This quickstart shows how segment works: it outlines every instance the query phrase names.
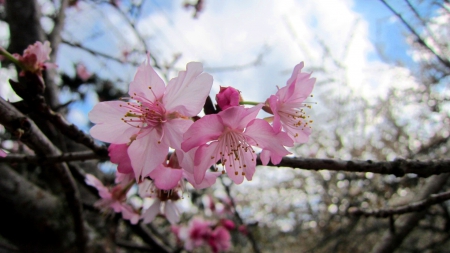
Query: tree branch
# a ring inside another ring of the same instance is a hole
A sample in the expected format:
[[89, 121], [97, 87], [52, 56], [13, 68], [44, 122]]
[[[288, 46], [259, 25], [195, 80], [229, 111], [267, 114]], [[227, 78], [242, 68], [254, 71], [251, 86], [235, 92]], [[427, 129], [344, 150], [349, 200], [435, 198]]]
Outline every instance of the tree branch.
[[[0, 98], [0, 124], [2, 124], [12, 133], [17, 135], [20, 139], [24, 143], [36, 152], [37, 155], [46, 156], [46, 155], [55, 156], [61, 155], [61, 153], [39, 129], [30, 119], [26, 117], [9, 103], [2, 98]], [[86, 245], [86, 238], [84, 228], [84, 221], [82, 211], [82, 207], [77, 186], [66, 163], [62, 163], [60, 164], [55, 164], [52, 166], [63, 188], [69, 208], [72, 213], [77, 243], [80, 252], [84, 252]]]
[[[395, 233], [388, 230], [374, 247], [371, 252], [374, 253], [384, 253], [393, 252], [401, 245], [403, 241], [408, 235], [417, 225], [422, 218], [425, 217], [425, 212], [421, 212], [411, 213], [402, 216], [395, 221]], [[447, 182], [450, 174], [445, 174], [428, 178], [425, 185], [418, 195], [417, 200], [424, 199], [431, 195], [440, 191], [444, 186]]]
[[432, 194], [429, 198], [403, 206], [390, 209], [368, 210], [364, 210], [354, 207], [353, 207], [348, 210], [349, 214], [356, 216], [362, 215], [367, 217], [368, 216], [372, 216], [376, 217], [385, 218], [394, 215], [403, 214], [413, 212], [423, 211], [430, 206], [436, 204], [446, 201], [450, 199], [450, 191], [445, 192], [437, 194]]
[[[415, 174], [420, 177], [427, 177], [438, 174], [450, 172], [450, 159], [422, 161], [416, 160], [397, 159], [393, 161], [351, 160], [318, 159], [316, 158], [300, 158], [284, 157], [277, 167], [287, 167], [311, 170], [327, 170], [336, 171], [359, 172], [370, 172], [378, 174], [393, 175], [400, 177], [404, 176], [406, 174]], [[257, 160], [257, 165], [262, 165], [260, 159]], [[268, 166], [274, 166], [272, 163]]]

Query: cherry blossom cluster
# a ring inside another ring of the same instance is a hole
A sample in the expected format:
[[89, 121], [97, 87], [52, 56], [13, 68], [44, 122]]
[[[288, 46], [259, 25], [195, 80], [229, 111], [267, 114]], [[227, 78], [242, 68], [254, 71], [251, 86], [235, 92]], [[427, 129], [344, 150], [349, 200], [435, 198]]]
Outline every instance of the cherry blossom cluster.
[[230, 250], [232, 244], [231, 241], [231, 233], [240, 233], [246, 236], [247, 234], [247, 229], [245, 225], [237, 226], [234, 221], [229, 218], [234, 216], [233, 209], [229, 199], [219, 199], [217, 204], [211, 195], [205, 195], [203, 198], [204, 209], [207, 219], [198, 215], [198, 214], [189, 220], [188, 224], [172, 225], [171, 229], [176, 238], [177, 244], [190, 252], [195, 252], [200, 248], [205, 247], [209, 247], [212, 252], [221, 252]]
[[217, 222], [202, 219], [202, 218], [196, 217], [192, 218], [186, 226], [172, 226], [172, 231], [176, 236], [178, 244], [182, 245], [186, 250], [191, 251], [204, 246], [209, 246], [214, 253], [230, 250], [231, 246], [231, 238], [230, 231], [235, 229], [235, 225], [234, 222], [228, 219], [222, 219]]
[[[263, 164], [267, 165], [270, 161], [274, 164], [278, 164], [282, 158], [290, 153], [286, 148], [298, 143], [306, 142], [311, 132], [311, 122], [305, 112], [305, 100], [309, 97], [316, 79], [310, 78], [310, 74], [302, 73], [303, 63], [297, 65], [286, 85], [262, 103], [247, 102], [243, 100], [239, 91], [231, 87], [222, 87], [216, 97], [218, 113], [199, 116], [213, 83], [212, 76], [203, 72], [202, 64], [195, 62], [188, 63], [185, 70], [165, 84], [152, 67], [149, 58], [140, 66], [129, 88], [129, 96], [117, 101], [102, 102], [96, 105], [89, 114], [89, 119], [95, 124], [90, 131], [91, 135], [98, 140], [110, 143], [109, 152], [112, 162], [118, 164], [118, 172], [130, 181], [120, 183], [104, 195], [124, 204], [127, 200], [123, 197], [128, 187], [134, 180], [139, 186], [141, 197], [154, 199], [153, 203], [147, 210], [141, 210], [140, 218], [147, 222], [151, 222], [157, 214], [162, 213], [173, 223], [178, 222], [178, 211], [174, 203], [179, 199], [186, 180], [196, 188], [205, 188], [211, 186], [220, 174], [225, 174], [237, 184], [243, 183], [244, 179], [251, 180], [255, 172], [258, 153]], [[115, 202], [107, 201], [115, 212], [121, 212], [124, 217], [128, 217], [128, 208], [115, 206]], [[103, 188], [91, 176], [86, 181], [102, 192]], [[264, 119], [256, 118], [261, 109], [273, 116]], [[98, 205], [104, 206], [105, 201], [101, 200]], [[118, 185], [121, 190], [115, 190]], [[249, 104], [253, 107], [244, 107]]]

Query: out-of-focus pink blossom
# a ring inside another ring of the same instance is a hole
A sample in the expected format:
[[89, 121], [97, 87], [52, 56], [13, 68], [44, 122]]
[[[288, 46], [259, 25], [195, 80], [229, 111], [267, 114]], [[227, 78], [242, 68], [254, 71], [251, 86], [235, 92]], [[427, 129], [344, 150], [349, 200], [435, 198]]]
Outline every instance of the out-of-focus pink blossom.
[[242, 100], [240, 93], [238, 90], [232, 87], [220, 87], [220, 91], [219, 92], [216, 96], [216, 100], [218, 104], [222, 111], [223, 110], [233, 106], [239, 106], [239, 102], [243, 101]]
[[239, 184], [243, 182], [244, 178], [251, 180], [255, 171], [256, 165], [256, 155], [253, 146], [268, 150], [277, 155], [284, 156], [289, 153], [282, 144], [288, 146], [292, 146], [292, 142], [286, 134], [281, 132], [277, 135], [271, 126], [264, 120], [255, 118], [262, 106], [261, 104], [251, 108], [245, 108], [241, 106], [235, 106], [214, 115], [207, 115], [194, 123], [187, 131], [184, 135], [184, 140], [181, 146], [185, 152], [197, 147], [194, 163], [196, 167], [194, 169], [194, 178], [197, 183], [203, 181], [206, 171], [219, 160], [224, 166], [228, 175], [235, 183]]
[[218, 226], [213, 230], [209, 239], [208, 242], [213, 252], [216, 253], [222, 251], [226, 251], [230, 249], [231, 245], [231, 238], [230, 234], [228, 230], [221, 226]]
[[126, 195], [131, 185], [124, 187], [121, 185], [117, 185], [111, 189], [111, 190], [104, 186], [103, 183], [94, 176], [90, 174], [87, 174], [85, 180], [88, 185], [95, 187], [98, 191], [99, 195], [102, 198], [96, 202], [94, 206], [106, 212], [108, 212], [112, 209], [114, 212], [121, 213], [125, 219], [131, 219], [134, 223], [134, 219], [132, 216], [131, 210], [129, 206], [125, 203], [126, 199]]
[[42, 75], [42, 71], [47, 69], [56, 68], [57, 66], [56, 64], [48, 62], [50, 59], [51, 48], [50, 47], [50, 42], [46, 41], [43, 44], [39, 41], [34, 44], [27, 47], [24, 51], [23, 55], [15, 54], [14, 55], [18, 61], [22, 64], [23, 69], [20, 74], [24, 75], [26, 71], [34, 73], [38, 75]]
[[7, 155], [7, 154], [4, 150], [0, 149], [0, 157], [6, 157]]
[[185, 246], [187, 250], [191, 251], [196, 248], [206, 245], [211, 235], [212, 231], [210, 227], [210, 222], [202, 220], [202, 219], [195, 217], [189, 223], [187, 229], [187, 233], [184, 234]]
[[201, 110], [212, 85], [213, 77], [206, 73], [202, 73], [203, 69], [201, 63], [188, 62], [186, 71], [181, 71], [178, 76], [169, 81], [167, 87], [151, 66], [149, 57], [146, 62], [140, 66], [130, 86], [129, 95], [129, 102], [119, 101], [102, 102], [96, 105], [89, 114], [89, 119], [96, 124], [90, 131], [93, 137], [102, 141], [118, 144], [129, 143], [128, 152], [132, 167], [135, 173], [136, 179], [146, 176], [165, 161], [170, 146], [179, 151], [183, 135], [193, 122], [188, 117], [196, 116]]
[[78, 77], [83, 81], [87, 81], [92, 75], [83, 64], [79, 63], [76, 68], [76, 72]]
[[220, 224], [228, 230], [232, 230], [236, 228], [235, 224], [232, 220], [228, 219], [221, 219], [220, 222]]

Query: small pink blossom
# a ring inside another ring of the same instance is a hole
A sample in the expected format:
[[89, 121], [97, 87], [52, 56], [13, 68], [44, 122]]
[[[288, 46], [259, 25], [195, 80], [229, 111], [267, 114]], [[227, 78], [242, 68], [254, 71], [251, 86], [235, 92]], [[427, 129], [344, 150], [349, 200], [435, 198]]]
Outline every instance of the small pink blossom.
[[236, 228], [235, 224], [232, 220], [228, 219], [221, 219], [220, 222], [220, 224], [224, 227], [229, 230], [232, 230]]
[[47, 69], [56, 68], [57, 66], [56, 64], [48, 62], [50, 59], [51, 48], [50, 47], [50, 42], [46, 41], [42, 44], [39, 40], [36, 43], [27, 47], [24, 51], [23, 56], [17, 54], [13, 54], [22, 65], [23, 69], [20, 74], [23, 75], [25, 74], [25, 70], [39, 75], [42, 75], [42, 71]]
[[313, 89], [316, 78], [310, 78], [310, 74], [302, 73], [301, 71], [304, 65], [303, 62], [295, 66], [292, 75], [288, 81], [286, 86], [279, 89], [276, 94], [271, 96], [266, 102], [266, 106], [270, 108], [268, 111], [273, 114], [273, 126], [276, 132], [283, 130], [293, 139], [294, 143], [304, 143], [308, 141], [308, 138], [311, 133], [310, 121], [306, 115], [304, 109], [307, 106], [303, 103], [310, 95]]
[[226, 251], [230, 249], [231, 247], [231, 238], [230, 234], [228, 230], [221, 226], [217, 226], [213, 231], [208, 241], [208, 243], [214, 253], [217, 253], [221, 251]]
[[251, 180], [255, 171], [256, 165], [256, 155], [253, 146], [268, 150], [277, 155], [284, 156], [289, 153], [281, 143], [286, 144], [293, 144], [289, 137], [284, 133], [276, 134], [271, 126], [264, 120], [255, 118], [262, 106], [261, 104], [252, 108], [245, 108], [241, 106], [237, 106], [229, 108], [217, 114], [205, 116], [193, 124], [184, 135], [184, 140], [181, 145], [183, 150], [186, 152], [196, 147], [199, 147], [195, 154], [194, 180], [198, 183], [202, 181], [208, 168], [219, 160], [224, 166], [228, 175], [235, 183], [239, 184], [243, 182], [244, 178]]
[[139, 186], [139, 195], [144, 198], [145, 197], [149, 197], [154, 199], [153, 204], [142, 213], [141, 217], [144, 223], [149, 223], [153, 221], [155, 217], [159, 214], [164, 214], [167, 219], [171, 224], [175, 224], [179, 222], [180, 216], [180, 212], [176, 204], [180, 197], [178, 193], [178, 189], [172, 189], [168, 191], [162, 190], [155, 187], [153, 183], [149, 180], [144, 180]]
[[184, 236], [185, 244], [185, 248], [190, 251], [191, 251], [196, 248], [200, 247], [206, 244], [211, 235], [212, 231], [210, 227], [210, 225], [211, 225], [209, 221], [205, 221], [197, 217], [192, 219], [189, 223], [187, 228], [187, 232]]
[[92, 75], [87, 69], [86, 66], [80, 63], [76, 66], [76, 72], [78, 77], [83, 81], [87, 81]]
[[6, 157], [7, 155], [7, 154], [4, 150], [0, 149], [0, 157]]
[[90, 174], [87, 174], [85, 180], [86, 184], [95, 187], [98, 191], [99, 195], [101, 199], [94, 204], [94, 206], [101, 209], [106, 212], [110, 211], [112, 208], [114, 212], [121, 213], [125, 209], [127, 205], [125, 204], [126, 198], [126, 194], [130, 187], [124, 187], [121, 185], [117, 185], [111, 189], [111, 190], [104, 186], [103, 183], [94, 176]]
[[130, 158], [132, 167], [135, 173], [136, 179], [146, 176], [166, 160], [169, 147], [179, 150], [183, 135], [193, 122], [189, 118], [197, 115], [202, 109], [205, 100], [209, 93], [213, 80], [211, 75], [202, 72], [203, 68], [201, 63], [188, 62], [186, 71], [181, 71], [178, 76], [169, 81], [167, 87], [151, 66], [149, 57], [146, 62], [140, 66], [130, 86], [129, 95], [129, 102], [119, 101], [102, 102], [96, 105], [89, 114], [89, 119], [96, 125], [89, 130], [93, 137], [102, 141], [118, 144], [130, 144], [127, 151]]
[[240, 93], [238, 90], [232, 87], [220, 87], [220, 91], [219, 92], [216, 96], [216, 100], [218, 104], [222, 111], [223, 110], [233, 106], [239, 106], [239, 102], [243, 101], [242, 100]]

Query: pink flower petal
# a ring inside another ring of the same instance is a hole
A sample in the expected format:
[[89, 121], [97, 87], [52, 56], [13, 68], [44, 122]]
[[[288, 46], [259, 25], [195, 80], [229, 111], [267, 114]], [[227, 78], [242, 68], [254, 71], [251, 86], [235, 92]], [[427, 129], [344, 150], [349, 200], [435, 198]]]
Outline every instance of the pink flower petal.
[[178, 76], [169, 81], [163, 100], [165, 107], [169, 111], [176, 111], [188, 117], [196, 116], [200, 112], [211, 89], [213, 81], [212, 76], [206, 73], [202, 73], [203, 69], [202, 64], [197, 62], [189, 62], [186, 67], [186, 71], [181, 71]]
[[262, 103], [251, 108], [245, 108], [242, 106], [237, 106], [231, 107], [223, 111], [218, 114], [221, 118], [225, 125], [226, 125], [233, 129], [244, 129], [248, 124], [251, 120], [255, 119], [256, 116], [259, 112], [263, 105]]
[[183, 173], [183, 169], [175, 169], [168, 167], [165, 166], [161, 164], [150, 173], [149, 175], [154, 181], [155, 186], [159, 189], [166, 190], [170, 190], [176, 187], [182, 178]]
[[169, 200], [165, 202], [164, 211], [165, 215], [167, 219], [171, 224], [175, 224], [179, 222], [180, 217], [180, 213], [176, 205], [171, 201]]
[[164, 137], [163, 137], [165, 142], [169, 143], [170, 147], [177, 150], [181, 149], [181, 144], [183, 140], [183, 136], [184, 134], [189, 128], [193, 123], [193, 121], [188, 119], [176, 118], [178, 119], [174, 119], [167, 121], [164, 125]]
[[[278, 102], [278, 97], [272, 94], [268, 100], [270, 107], [273, 112], [278, 112], [279, 108], [278, 107], [279, 100]], [[280, 117], [279, 113], [275, 113], [273, 119], [273, 128], [275, 131], [276, 132], [280, 132], [282, 128], [281, 120]]]
[[118, 164], [117, 170], [121, 173], [125, 174], [132, 173], [133, 169], [131, 165], [131, 161], [128, 155], [128, 145], [126, 144], [111, 144], [108, 149], [110, 158], [110, 161], [113, 163]]
[[221, 119], [219, 115], [207, 115], [198, 120], [193, 124], [191, 126], [186, 132], [183, 136], [184, 140], [181, 145], [181, 148], [186, 152], [190, 150], [195, 147], [197, 147], [210, 141], [217, 139], [221, 135], [224, 130], [224, 126]]
[[204, 178], [202, 182], [198, 184], [195, 181], [194, 176], [193, 174], [186, 171], [184, 171], [183, 173], [184, 179], [185, 177], [187, 181], [193, 185], [195, 189], [202, 189], [210, 187], [214, 184], [215, 184], [217, 177], [221, 175], [223, 173], [219, 171], [217, 172], [211, 172], [207, 171]]
[[103, 102], [96, 104], [90, 113], [89, 111], [89, 118], [92, 122], [96, 124], [90, 131], [91, 136], [102, 141], [112, 143], [126, 143], [130, 141], [130, 137], [139, 132], [139, 129], [131, 126], [121, 120], [122, 117], [126, 114], [127, 110], [125, 107], [121, 107], [120, 105], [124, 105], [127, 103], [120, 101], [113, 101], [109, 102]]
[[218, 142], [211, 142], [213, 143], [203, 145], [198, 148], [195, 155], [194, 179], [196, 184], [200, 184], [203, 180], [205, 178], [205, 174], [208, 169], [220, 158], [217, 153], [217, 150]]
[[158, 75], [155, 71], [150, 64], [150, 56], [148, 56], [146, 61], [139, 67], [133, 81], [130, 83], [129, 94], [131, 96], [139, 96], [147, 99], [151, 101], [155, 101], [161, 98], [163, 95], [166, 87], [162, 79]]
[[[166, 161], [169, 145], [162, 142], [158, 143], [159, 141], [159, 136], [155, 129], [148, 129], [149, 133], [142, 137], [137, 139], [131, 143], [128, 149], [128, 154], [131, 160], [132, 165], [137, 181], [141, 175], [142, 176], [145, 177], [157, 167], [161, 164]], [[149, 150], [152, 153], [148, 153]]]
[[159, 199], [155, 199], [152, 205], [142, 214], [141, 218], [143, 218], [143, 223], [149, 223], [153, 221], [156, 216], [160, 211], [160, 208], [161, 202]]
[[276, 134], [270, 124], [263, 120], [259, 119], [255, 119], [247, 128], [245, 132], [247, 136], [248, 136], [252, 139], [258, 143], [258, 147], [269, 150], [276, 153], [276, 154], [284, 156], [291, 153], [286, 150], [284, 146], [293, 146], [293, 142], [291, 138], [287, 134], [283, 132]]
[[4, 150], [0, 149], [0, 157], [6, 157], [7, 155], [7, 154]]

